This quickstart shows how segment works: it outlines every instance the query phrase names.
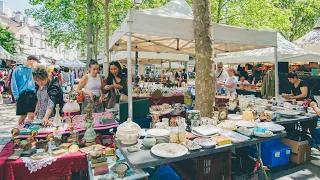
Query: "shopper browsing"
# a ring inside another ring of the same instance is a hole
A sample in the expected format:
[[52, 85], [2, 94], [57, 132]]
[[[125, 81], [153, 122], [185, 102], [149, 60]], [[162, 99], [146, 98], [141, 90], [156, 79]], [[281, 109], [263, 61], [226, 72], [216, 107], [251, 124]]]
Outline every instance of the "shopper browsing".
[[83, 114], [86, 112], [86, 108], [89, 102], [93, 100], [94, 105], [93, 106], [93, 112], [97, 113], [99, 112], [103, 112], [104, 110], [102, 102], [103, 98], [102, 93], [103, 81], [102, 77], [98, 74], [99, 70], [99, 65], [96, 61], [92, 60], [91, 60], [89, 64], [89, 69], [90, 73], [85, 75], [80, 81], [76, 91], [77, 91], [78, 94], [83, 94], [85, 97], [84, 101], [82, 105], [82, 110], [81, 114]]
[[125, 101], [125, 97], [126, 97], [128, 92], [127, 87], [127, 76], [121, 73], [121, 67], [119, 63], [115, 61], [114, 61], [110, 63], [109, 68], [109, 73], [108, 75], [106, 84], [104, 88], [103, 89], [107, 95], [106, 101], [105, 103], [105, 107], [108, 109], [114, 108], [116, 103], [120, 103], [119, 102], [121, 99], [121, 96], [119, 100], [117, 98], [118, 92], [121, 94], [122, 94], [123, 99], [122, 100]]
[[225, 70], [224, 72], [223, 65], [223, 63], [221, 62], [220, 61], [217, 65], [217, 69], [215, 73], [216, 83], [217, 81], [216, 87], [216, 91], [218, 92], [222, 89], [222, 85], [221, 84], [226, 81], [227, 77], [228, 79], [228, 74]]
[[61, 114], [62, 116], [62, 109], [64, 101], [63, 100], [63, 93], [61, 89], [57, 80], [49, 80], [49, 75], [45, 68], [46, 67], [37, 67], [32, 74], [33, 74], [33, 78], [36, 83], [36, 91], [37, 99], [38, 99], [36, 107], [35, 114], [37, 118], [42, 120], [44, 126], [52, 124], [49, 120], [49, 118], [54, 116], [56, 112], [55, 113], [55, 108], [56, 104], [59, 104], [61, 112], [57, 112]]
[[16, 115], [20, 115], [20, 117], [18, 121], [18, 125], [19, 125], [24, 121], [27, 116], [29, 120], [33, 120], [37, 101], [37, 98], [35, 92], [35, 84], [32, 78], [32, 73], [34, 70], [34, 68], [38, 66], [38, 63], [40, 63], [39, 59], [35, 56], [32, 55], [27, 57], [27, 62], [22, 66], [18, 66], [14, 71], [12, 75], [11, 84], [11, 88], [13, 95], [17, 102], [16, 107]]
[[226, 94], [231, 93], [236, 93], [236, 88], [238, 79], [239, 78], [234, 75], [235, 71], [233, 68], [229, 68], [228, 71], [228, 77], [225, 82], [219, 82], [218, 84], [223, 87], [224, 90]]

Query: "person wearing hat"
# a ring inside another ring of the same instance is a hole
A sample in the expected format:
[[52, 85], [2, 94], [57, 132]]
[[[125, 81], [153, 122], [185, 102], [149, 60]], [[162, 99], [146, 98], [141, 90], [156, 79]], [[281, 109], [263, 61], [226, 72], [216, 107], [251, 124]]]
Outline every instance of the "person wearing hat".
[[11, 86], [12, 93], [17, 102], [16, 107], [16, 115], [19, 115], [20, 117], [18, 121], [18, 125], [19, 125], [24, 122], [25, 119], [28, 115], [28, 120], [33, 120], [37, 101], [37, 98], [35, 92], [35, 82], [34, 82], [32, 73], [33, 73], [35, 67], [37, 67], [40, 62], [37, 56], [31, 55], [27, 57], [27, 59], [26, 63], [22, 66], [18, 66], [12, 73]]

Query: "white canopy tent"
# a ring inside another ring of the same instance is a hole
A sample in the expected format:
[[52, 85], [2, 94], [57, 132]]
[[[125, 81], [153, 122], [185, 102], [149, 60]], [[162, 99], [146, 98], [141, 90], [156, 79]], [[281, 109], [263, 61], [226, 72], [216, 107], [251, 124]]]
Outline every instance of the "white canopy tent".
[[[284, 38], [279, 32], [277, 37], [278, 41], [277, 43], [278, 45], [278, 61], [281, 62], [320, 62], [320, 54], [309, 51], [303, 49], [298, 47]], [[264, 49], [259, 49], [239, 52], [229, 53], [227, 55], [217, 58], [217, 61], [220, 61], [224, 63], [236, 63], [259, 62], [268, 62], [275, 63], [274, 54], [274, 49], [272, 48], [262, 48]]]
[[294, 43], [298, 45], [302, 48], [306, 50], [307, 50], [320, 53], [320, 18], [319, 18], [316, 25], [315, 26], [313, 30], [304, 36], [295, 41]]
[[[181, 54], [160, 53], [150, 52], [139, 52], [138, 55], [138, 63], [141, 64], [159, 64], [173, 62], [188, 62], [189, 58], [189, 55]], [[123, 64], [127, 62], [127, 52], [123, 52], [123, 51], [116, 54], [111, 57], [112, 60], [115, 60]], [[132, 63], [135, 63], [135, 52], [132, 52], [131, 56], [132, 58]]]
[[[138, 10], [130, 10], [126, 18], [118, 29], [114, 33], [110, 39], [109, 46], [112, 50], [121, 51], [127, 51], [127, 62], [128, 72], [131, 72], [132, 56], [131, 51], [157, 52], [160, 53], [186, 54], [190, 55], [195, 54], [193, 18], [193, 12], [189, 5], [183, 0], [172, 0], [164, 6], [156, 9]], [[220, 53], [240, 51], [259, 48], [272, 47], [277, 47], [276, 36], [277, 36], [276, 32], [270, 31], [262, 31], [216, 24], [212, 24], [212, 35], [215, 54]], [[132, 85], [130, 81], [128, 81], [128, 111], [129, 117], [132, 118]], [[132, 79], [132, 74], [128, 73], [128, 79]]]

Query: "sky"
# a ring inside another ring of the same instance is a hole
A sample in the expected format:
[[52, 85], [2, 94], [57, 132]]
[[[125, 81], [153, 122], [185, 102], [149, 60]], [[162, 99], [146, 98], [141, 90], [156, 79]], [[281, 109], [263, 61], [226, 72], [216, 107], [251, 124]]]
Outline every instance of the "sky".
[[24, 15], [24, 10], [30, 8], [34, 7], [33, 6], [29, 4], [29, 0], [0, 0], [0, 1], [4, 1], [13, 11], [19, 11], [23, 13]]

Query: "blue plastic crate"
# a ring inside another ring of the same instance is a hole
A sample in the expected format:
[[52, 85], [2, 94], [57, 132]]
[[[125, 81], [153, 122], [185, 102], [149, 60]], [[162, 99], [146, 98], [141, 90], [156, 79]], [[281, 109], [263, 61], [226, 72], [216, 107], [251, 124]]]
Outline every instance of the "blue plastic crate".
[[291, 147], [281, 144], [279, 145], [274, 147], [270, 147], [268, 148], [264, 151], [262, 151], [261, 155], [264, 165], [266, 165], [270, 167], [275, 167], [288, 164], [290, 159], [290, 156], [292, 151]]
[[267, 141], [261, 143], [261, 151], [263, 151], [267, 149], [268, 148], [277, 146], [281, 144], [281, 140], [282, 139], [279, 138], [275, 139]]

